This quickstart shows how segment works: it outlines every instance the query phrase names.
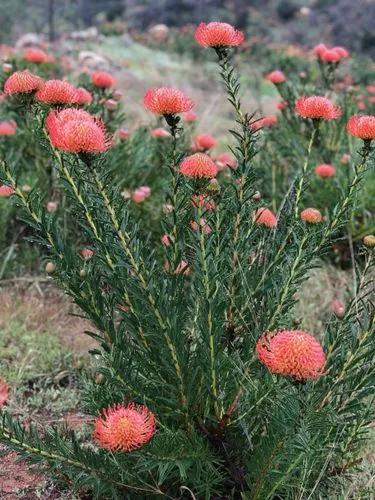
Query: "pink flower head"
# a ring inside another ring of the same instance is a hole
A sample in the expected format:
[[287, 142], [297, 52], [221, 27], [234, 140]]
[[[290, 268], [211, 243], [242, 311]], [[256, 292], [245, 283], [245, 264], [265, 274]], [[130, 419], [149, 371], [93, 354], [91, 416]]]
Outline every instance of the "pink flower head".
[[265, 76], [265, 79], [275, 84], [276, 85], [282, 83], [286, 81], [286, 78], [283, 72], [279, 70], [274, 70]]
[[10, 136], [15, 135], [16, 131], [16, 126], [15, 122], [11, 121], [2, 121], [4, 122], [0, 122], [0, 136]]
[[106, 151], [111, 145], [111, 142], [107, 136], [103, 123], [95, 117], [85, 111], [73, 108], [69, 108], [61, 111], [51, 111], [47, 117], [46, 122], [46, 128], [49, 134], [50, 140], [52, 145], [57, 148], [67, 152], [74, 153], [86, 152], [87, 153], [98, 153]]
[[350, 154], [346, 153], [344, 153], [341, 158], [341, 160], [340, 158], [341, 163], [346, 164], [350, 162], [351, 158]]
[[5, 185], [0, 185], [0, 198], [3, 197], [7, 197], [11, 196], [15, 192], [13, 188], [9, 186]]
[[194, 107], [194, 102], [178, 89], [171, 87], [159, 87], [161, 88], [149, 89], [144, 96], [144, 104], [147, 109], [155, 114], [166, 115], [171, 115], [190, 111]]
[[321, 345], [311, 334], [297, 330], [284, 330], [276, 332], [268, 333], [263, 334], [256, 343], [256, 354], [261, 363], [265, 365], [271, 373], [292, 377], [300, 381], [311, 379], [316, 379], [323, 375], [323, 371], [325, 363], [325, 355]]
[[218, 170], [217, 166], [209, 156], [203, 153], [195, 153], [195, 154], [185, 157], [182, 161], [180, 165], [180, 173], [185, 176], [189, 177], [202, 178], [211, 178], [216, 177]]
[[150, 133], [153, 138], [163, 138], [170, 137], [171, 135], [166, 129], [162, 128], [156, 128], [151, 130], [150, 129]]
[[321, 61], [330, 63], [339, 62], [342, 58], [342, 57], [339, 52], [334, 49], [327, 49], [320, 54], [319, 57]]
[[132, 194], [132, 200], [136, 203], [141, 203], [151, 195], [151, 189], [147, 186], [140, 186], [140, 187], [134, 190]]
[[315, 174], [320, 177], [325, 178], [332, 177], [334, 176], [336, 172], [336, 168], [333, 166], [329, 164], [320, 164], [315, 167]]
[[215, 22], [211, 22], [209, 23], [200, 23], [195, 32], [195, 39], [200, 46], [207, 47], [222, 47], [239, 46], [244, 41], [244, 36], [242, 32], [237, 30], [231, 25], [227, 23]]
[[354, 136], [364, 140], [371, 140], [375, 139], [375, 116], [367, 115], [355, 115], [350, 117], [348, 121], [346, 126], [348, 133]]
[[46, 63], [50, 61], [50, 58], [47, 53], [40, 49], [35, 47], [30, 47], [25, 49], [23, 56], [24, 59], [29, 62], [34, 63], [40, 64], [41, 63]]
[[283, 101], [281, 101], [277, 103], [277, 109], [281, 111], [287, 108], [287, 102]]
[[127, 140], [130, 136], [130, 131], [128, 129], [124, 128], [119, 128], [117, 131], [117, 136], [118, 136], [120, 140]]
[[53, 104], [73, 104], [77, 102], [77, 91], [76, 87], [65, 81], [61, 80], [47, 80], [40, 89], [36, 92], [35, 97], [38, 101]]
[[327, 50], [327, 46], [323, 43], [320, 43], [313, 48], [313, 53], [316, 55], [320, 56], [323, 52]]
[[343, 302], [340, 300], [337, 299], [333, 300], [330, 306], [331, 311], [339, 318], [342, 318], [345, 314], [345, 306]]
[[109, 110], [112, 111], [114, 111], [118, 106], [118, 104], [116, 100], [112, 99], [107, 99], [104, 103], [104, 107]]
[[75, 103], [82, 105], [91, 104], [93, 99], [92, 94], [86, 89], [82, 87], [78, 87], [77, 89], [76, 87], [76, 99]]
[[368, 85], [366, 88], [369, 93], [375, 93], [375, 85]]
[[9, 76], [4, 85], [4, 92], [7, 94], [19, 94], [35, 92], [37, 90], [43, 85], [43, 79], [31, 73], [27, 70], [22, 71], [18, 71]]
[[94, 253], [95, 252], [91, 249], [89, 248], [85, 248], [81, 250], [81, 254], [84, 259], [84, 260], [88, 261], [89, 260], [93, 257]]
[[105, 89], [113, 87], [117, 82], [117, 80], [109, 73], [105, 71], [97, 71], [92, 73], [91, 78], [92, 84], [97, 87]]
[[183, 118], [186, 123], [191, 123], [197, 120], [197, 116], [195, 112], [191, 110], [189, 111], [188, 111], [183, 114]]
[[267, 208], [263, 207], [261, 207], [256, 210], [253, 215], [253, 220], [255, 224], [263, 226], [270, 228], [275, 228], [277, 225], [277, 219], [275, 215], [272, 211]]
[[301, 220], [305, 221], [305, 222], [314, 224], [319, 223], [323, 220], [322, 214], [321, 213], [318, 209], [312, 208], [306, 208], [301, 212], [300, 216]]
[[236, 168], [237, 164], [237, 160], [234, 156], [234, 155], [228, 152], [226, 152], [219, 154], [216, 158], [216, 164], [218, 167], [219, 171], [220, 171], [228, 167], [233, 169]]
[[168, 246], [171, 244], [171, 239], [169, 235], [168, 234], [164, 234], [161, 238], [161, 242], [163, 245]]
[[308, 97], [302, 96], [297, 99], [295, 107], [296, 111], [301, 117], [315, 119], [320, 119], [329, 120], [338, 118], [341, 114], [341, 108], [335, 105], [333, 102], [326, 98], [321, 96], [312, 96]]
[[155, 433], [155, 416], [145, 405], [128, 404], [116, 404], [107, 408], [102, 411], [101, 416], [96, 419], [93, 436], [98, 445], [103, 448], [113, 452], [129, 452], [140, 447], [149, 441]]
[[206, 151], [216, 146], [217, 145], [217, 141], [212, 135], [208, 134], [199, 134], [195, 137], [194, 142], [194, 149], [197, 151]]
[[55, 212], [57, 210], [58, 204], [58, 203], [54, 201], [50, 201], [48, 202], [46, 207], [48, 212], [51, 213]]
[[265, 127], [271, 126], [276, 124], [278, 120], [277, 116], [273, 115], [269, 115], [250, 124], [250, 128], [254, 131], [260, 130], [261, 129]]

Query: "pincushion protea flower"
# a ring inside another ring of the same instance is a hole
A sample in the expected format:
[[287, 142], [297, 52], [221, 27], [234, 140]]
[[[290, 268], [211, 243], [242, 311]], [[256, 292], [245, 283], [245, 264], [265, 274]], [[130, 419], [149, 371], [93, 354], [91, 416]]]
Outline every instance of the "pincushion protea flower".
[[244, 36], [242, 32], [237, 30], [231, 25], [227, 23], [215, 22], [211, 22], [209, 23], [200, 23], [195, 32], [195, 39], [199, 45], [206, 47], [213, 47], [215, 48], [220, 47], [239, 46], [244, 41]]
[[56, 104], [72, 104], [76, 103], [78, 98], [77, 93], [77, 89], [71, 84], [65, 81], [61, 80], [47, 80], [40, 89], [36, 92], [35, 97], [38, 101], [47, 103]]
[[36, 47], [30, 47], [25, 49], [23, 56], [24, 59], [29, 62], [34, 63], [40, 64], [41, 63], [46, 63], [50, 61], [50, 58], [48, 54], [42, 50]]
[[39, 89], [44, 83], [43, 79], [38, 76], [31, 73], [27, 70], [22, 71], [18, 71], [9, 76], [4, 85], [4, 92], [7, 94], [17, 94], [30, 93], [35, 91]]
[[194, 102], [184, 94], [181, 90], [171, 87], [161, 87], [159, 88], [149, 89], [144, 96], [144, 104], [147, 109], [155, 114], [166, 115], [172, 115], [189, 111], [194, 107]]
[[273, 228], [277, 226], [277, 219], [275, 215], [272, 211], [265, 207], [261, 207], [256, 210], [253, 215], [253, 220], [255, 224], [264, 226], [269, 228]]
[[16, 132], [16, 124], [12, 121], [2, 121], [4, 122], [0, 122], [0, 136], [11, 136], [15, 134]]
[[336, 299], [334, 300], [333, 300], [330, 306], [331, 311], [339, 318], [340, 318], [344, 317], [345, 313], [345, 305], [341, 300], [337, 299]]
[[81, 250], [81, 254], [84, 259], [84, 260], [88, 261], [89, 260], [93, 257], [94, 253], [95, 252], [91, 249], [89, 248], [85, 248]]
[[217, 166], [209, 156], [203, 153], [195, 153], [195, 154], [185, 157], [182, 161], [180, 165], [180, 173], [185, 176], [189, 177], [202, 178], [211, 178], [216, 177], [218, 170]]
[[334, 176], [336, 172], [336, 168], [333, 166], [329, 164], [320, 164], [315, 167], [315, 173], [320, 177], [326, 178]]
[[8, 399], [9, 398], [10, 388], [6, 381], [2, 378], [0, 378], [0, 409], [3, 405], [4, 406]]
[[183, 118], [186, 123], [191, 123], [197, 120], [197, 114], [193, 111], [188, 111], [184, 113]]
[[99, 88], [108, 88], [113, 87], [116, 83], [117, 81], [115, 77], [114, 77], [109, 73], [105, 71], [95, 71], [97, 72], [93, 72], [91, 76], [91, 80], [93, 85]]
[[335, 119], [341, 116], [341, 108], [328, 99], [324, 97], [320, 96], [312, 96], [308, 97], [304, 96], [300, 96], [296, 102], [295, 107], [296, 111], [301, 117], [315, 119], [319, 119], [330, 120]]
[[75, 103], [80, 105], [91, 104], [93, 99], [92, 95], [88, 90], [83, 87], [77, 87], [76, 90]]
[[149, 441], [155, 433], [155, 416], [146, 406], [131, 403], [127, 404], [116, 404], [107, 408], [102, 410], [101, 416], [96, 419], [93, 436], [98, 445], [107, 450], [114, 452], [129, 452], [140, 447]]
[[111, 142], [107, 136], [103, 123], [95, 117], [84, 111], [71, 108], [60, 111], [51, 111], [46, 120], [46, 128], [49, 134], [51, 144], [55, 147], [64, 151], [74, 153], [97, 153], [106, 151], [111, 146]]
[[322, 214], [321, 213], [318, 209], [312, 208], [306, 208], [301, 212], [300, 217], [303, 221], [314, 224], [319, 223], [323, 220]]
[[280, 331], [263, 334], [257, 342], [256, 347], [256, 353], [258, 358], [268, 369], [272, 373], [292, 377], [299, 381], [303, 381], [309, 379], [316, 379], [323, 375], [323, 370], [325, 362], [325, 355], [322, 347], [318, 341], [309, 333], [297, 330], [283, 330]]
[[198, 134], [194, 139], [194, 146], [195, 150], [200, 151], [205, 151], [210, 149], [216, 146], [217, 145], [217, 141], [212, 135], [208, 134]]
[[265, 78], [267, 80], [275, 84], [279, 84], [285, 82], [286, 80], [286, 78], [284, 74], [281, 70], [274, 70], [266, 75]]
[[234, 169], [237, 165], [237, 160], [234, 156], [234, 155], [228, 152], [225, 152], [218, 155], [215, 160], [219, 170], [223, 170], [224, 168], [229, 167]]
[[262, 129], [262, 128], [274, 125], [278, 122], [278, 117], [274, 115], [270, 115], [263, 118], [257, 120], [253, 122], [249, 125], [252, 130], [255, 131]]
[[350, 117], [348, 121], [346, 126], [348, 133], [356, 137], [360, 138], [364, 140], [371, 140], [375, 139], [375, 116], [367, 115], [355, 115]]
[[4, 185], [0, 185], [0, 197], [8, 197], [14, 194], [14, 189], [10, 186]]
[[164, 138], [169, 137], [172, 135], [165, 129], [160, 127], [158, 128], [157, 128], [150, 130], [150, 135], [154, 138]]

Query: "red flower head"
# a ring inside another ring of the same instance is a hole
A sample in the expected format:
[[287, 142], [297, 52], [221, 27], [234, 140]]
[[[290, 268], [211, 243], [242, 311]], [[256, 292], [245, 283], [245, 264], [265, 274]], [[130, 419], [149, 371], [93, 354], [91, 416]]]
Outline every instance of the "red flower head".
[[211, 178], [216, 177], [218, 170], [217, 166], [209, 156], [203, 153], [195, 153], [195, 154], [185, 157], [182, 161], [180, 165], [180, 173], [185, 176], [189, 177], [202, 178]]
[[267, 208], [263, 207], [261, 207], [256, 210], [253, 215], [253, 220], [255, 224], [264, 226], [270, 228], [275, 228], [277, 225], [277, 219], [273, 212]]
[[347, 49], [341, 46], [338, 46], [333, 48], [333, 50], [334, 50], [343, 58], [349, 57], [349, 53]]
[[321, 345], [311, 334], [297, 330], [283, 330], [276, 332], [263, 334], [258, 341], [256, 345], [256, 351], [258, 359], [266, 366], [271, 373], [292, 377], [300, 381], [311, 379], [316, 379], [323, 375], [323, 370], [325, 362], [325, 355]]
[[375, 93], [375, 85], [368, 85], [366, 88], [369, 93]]
[[91, 103], [93, 99], [92, 94], [86, 89], [82, 87], [78, 87], [77, 89], [76, 87], [76, 98], [75, 103], [81, 105], [91, 104]]
[[4, 88], [4, 93], [9, 94], [30, 93], [35, 91], [39, 89], [43, 84], [43, 79], [31, 73], [27, 70], [22, 71], [18, 71], [14, 73], [5, 81]]
[[271, 126], [277, 123], [278, 119], [277, 116], [273, 115], [269, 115], [250, 124], [250, 128], [254, 131], [260, 130], [261, 129], [265, 127]]
[[150, 131], [150, 135], [154, 138], [163, 138], [170, 137], [171, 135], [166, 129], [162, 128], [156, 128], [151, 130]]
[[2, 378], [0, 378], [0, 409], [3, 405], [4, 406], [8, 399], [9, 398], [10, 388], [6, 381]]
[[286, 78], [283, 72], [279, 70], [274, 70], [265, 76], [265, 79], [275, 84], [279, 84], [285, 82], [286, 80]]
[[38, 48], [34, 47], [26, 48], [24, 52], [23, 57], [26, 61], [33, 63], [45, 63], [50, 61], [50, 59], [48, 55], [42, 50]]
[[244, 41], [244, 36], [242, 32], [238, 31], [232, 26], [230, 24], [217, 22], [211, 22], [209, 23], [200, 23], [195, 32], [195, 39], [199, 45], [206, 47], [220, 47], [239, 46]]
[[103, 71], [97, 71], [93, 73], [92, 72], [91, 78], [92, 84], [97, 87], [102, 88], [109, 88], [114, 86], [117, 82], [117, 81], [110, 73]]
[[155, 433], [155, 415], [145, 406], [132, 403], [128, 404], [116, 404], [103, 410], [101, 416], [96, 419], [93, 437], [100, 447], [113, 452], [130, 452], [140, 447], [149, 441]]
[[130, 135], [130, 131], [128, 129], [124, 128], [119, 128], [117, 131], [117, 135], [121, 141], [129, 139]]
[[14, 194], [14, 190], [12, 187], [5, 185], [0, 185], [0, 198], [3, 197], [8, 197]]
[[197, 151], [205, 151], [210, 149], [216, 146], [217, 145], [217, 141], [216, 140], [212, 135], [208, 134], [199, 134], [195, 137], [194, 142], [194, 149]]
[[74, 153], [86, 152], [87, 153], [97, 153], [106, 151], [111, 145], [111, 141], [108, 138], [103, 123], [95, 117], [82, 110], [69, 108], [61, 111], [51, 111], [46, 120], [46, 128], [49, 134], [51, 143], [53, 146], [64, 151]]
[[315, 172], [318, 176], [323, 178], [332, 177], [334, 176], [336, 172], [336, 168], [333, 166], [329, 164], [320, 164], [315, 167]]
[[306, 208], [301, 212], [300, 216], [301, 220], [305, 221], [306, 222], [315, 224], [321, 222], [323, 218], [321, 213], [318, 209], [312, 208]]
[[227, 167], [234, 168], [236, 168], [237, 164], [237, 160], [236, 159], [232, 154], [228, 152], [224, 152], [224, 153], [219, 154], [216, 159], [216, 163], [220, 171]]
[[15, 134], [16, 132], [16, 124], [12, 121], [2, 121], [4, 122], [0, 122], [0, 136], [11, 136]]
[[61, 80], [49, 80], [44, 83], [44, 85], [36, 92], [35, 97], [38, 101], [47, 103], [56, 104], [72, 104], [77, 103], [77, 91], [76, 87], [65, 81]]
[[360, 138], [364, 140], [371, 140], [375, 139], [375, 116], [365, 115], [355, 115], [348, 119], [347, 125], [347, 129], [348, 133], [356, 137]]
[[323, 52], [327, 50], [327, 46], [323, 43], [320, 43], [314, 47], [312, 52], [318, 56], [320, 56]]
[[193, 111], [188, 111], [184, 113], [183, 117], [185, 122], [187, 123], [191, 123], [197, 120], [197, 116], [195, 112]]
[[310, 96], [312, 97], [301, 96], [296, 102], [295, 108], [297, 113], [302, 117], [306, 118], [319, 119], [329, 120], [338, 118], [341, 114], [341, 108], [337, 106], [328, 99], [324, 97], [320, 96]]
[[194, 107], [194, 102], [178, 89], [170, 87], [160, 87], [162, 88], [149, 89], [144, 96], [144, 105], [151, 112], [162, 115], [170, 115], [189, 111]]
[[281, 111], [287, 108], [288, 105], [287, 102], [283, 101], [281, 101], [277, 103], [277, 109]]
[[81, 250], [81, 254], [84, 259], [84, 260], [88, 261], [89, 260], [93, 257], [94, 253], [95, 252], [91, 249], [89, 248], [85, 248]]

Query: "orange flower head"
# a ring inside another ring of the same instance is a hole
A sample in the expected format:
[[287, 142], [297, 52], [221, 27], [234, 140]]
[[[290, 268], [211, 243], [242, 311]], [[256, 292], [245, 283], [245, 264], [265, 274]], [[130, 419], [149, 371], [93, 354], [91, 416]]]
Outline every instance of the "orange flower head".
[[315, 174], [320, 177], [325, 178], [332, 177], [334, 176], [336, 172], [336, 168], [333, 166], [329, 164], [320, 164], [315, 167]]
[[31, 73], [27, 70], [22, 71], [18, 71], [9, 76], [4, 85], [4, 92], [11, 95], [16, 94], [31, 93], [37, 91], [43, 84], [43, 79]]
[[279, 70], [274, 70], [265, 76], [265, 79], [275, 84], [276, 85], [282, 83], [286, 81], [286, 78], [283, 72]]
[[322, 222], [323, 218], [321, 213], [318, 209], [312, 208], [306, 208], [301, 212], [300, 216], [301, 220], [305, 221], [305, 222], [314, 224]]
[[309, 379], [316, 379], [323, 375], [323, 371], [325, 362], [325, 355], [322, 347], [318, 341], [310, 334], [299, 330], [284, 330], [275, 332], [263, 334], [256, 343], [256, 354], [261, 363], [265, 365], [271, 373], [292, 377], [297, 380], [302, 381]]
[[194, 107], [194, 102], [178, 89], [170, 87], [159, 87], [161, 88], [149, 89], [144, 96], [144, 104], [147, 109], [155, 114], [166, 115], [172, 115], [189, 111]]
[[155, 433], [155, 416], [146, 406], [131, 403], [127, 404], [116, 404], [107, 408], [102, 411], [101, 416], [96, 419], [93, 437], [99, 446], [109, 451], [116, 452], [130, 452], [140, 447], [149, 441]]
[[256, 225], [259, 225], [264, 226], [270, 228], [275, 228], [277, 225], [277, 219], [275, 215], [272, 211], [267, 208], [263, 207], [261, 207], [256, 210], [253, 215], [253, 220]]
[[5, 185], [0, 185], [0, 198], [3, 197], [10, 197], [13, 193], [14, 195], [14, 190], [12, 187]]
[[209, 156], [203, 153], [195, 153], [195, 154], [185, 157], [182, 161], [180, 165], [180, 173], [185, 176], [189, 177], [198, 178], [213, 178], [217, 176], [218, 170], [217, 166]]
[[51, 104], [72, 104], [77, 103], [77, 91], [76, 87], [65, 81], [61, 80], [49, 80], [44, 83], [44, 85], [36, 92], [35, 97], [38, 101]]
[[371, 140], [375, 139], [375, 116], [367, 115], [355, 115], [350, 117], [348, 121], [346, 126], [348, 133], [356, 137], [360, 138], [364, 140]]
[[217, 141], [212, 135], [208, 134], [199, 134], [195, 137], [194, 142], [194, 149], [197, 151], [206, 151], [216, 146], [217, 145]]
[[34, 63], [40, 64], [41, 63], [45, 63], [50, 61], [50, 58], [47, 53], [40, 49], [36, 47], [30, 47], [25, 49], [23, 56], [24, 59], [29, 62]]
[[91, 78], [92, 84], [97, 87], [105, 89], [110, 88], [116, 85], [117, 81], [110, 73], [103, 71], [97, 71], [92, 73]]
[[4, 122], [0, 122], [0, 136], [10, 136], [15, 135], [16, 131], [16, 124], [12, 121], [2, 121]]
[[340, 107], [335, 105], [333, 102], [326, 98], [321, 96], [313, 96], [307, 97], [302, 95], [296, 102], [295, 107], [296, 111], [301, 117], [305, 118], [318, 119], [331, 120], [340, 117], [342, 112]]
[[339, 62], [342, 58], [342, 57], [339, 52], [338, 52], [334, 49], [327, 49], [320, 54], [319, 57], [321, 61], [330, 63]]
[[49, 134], [51, 144], [55, 147], [64, 151], [72, 153], [98, 153], [106, 151], [111, 145], [111, 142], [107, 136], [103, 123], [95, 117], [84, 111], [72, 108], [69, 108], [61, 111], [54, 111], [50, 112], [46, 120], [46, 128]]
[[198, 44], [204, 47], [222, 47], [239, 46], [244, 40], [244, 36], [242, 32], [237, 30], [231, 25], [227, 23], [215, 22], [211, 22], [209, 23], [200, 23], [195, 32], [195, 39]]
[[75, 103], [81, 105], [91, 104], [93, 99], [92, 95], [88, 90], [83, 87], [80, 87], [76, 88], [76, 99]]

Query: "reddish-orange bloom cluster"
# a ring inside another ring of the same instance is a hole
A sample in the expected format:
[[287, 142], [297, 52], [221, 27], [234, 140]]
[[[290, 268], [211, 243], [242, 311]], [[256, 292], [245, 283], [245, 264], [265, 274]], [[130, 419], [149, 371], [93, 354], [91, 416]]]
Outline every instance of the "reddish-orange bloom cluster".
[[371, 140], [375, 139], [375, 116], [367, 115], [355, 115], [350, 118], [347, 123], [347, 129], [348, 133], [356, 137], [360, 138], [364, 140]]
[[53, 104], [73, 104], [77, 103], [77, 91], [76, 87], [69, 83], [65, 81], [61, 80], [49, 80], [44, 83], [44, 85], [36, 92], [35, 97], [38, 101]]
[[11, 136], [15, 134], [16, 132], [16, 126], [15, 122], [11, 121], [2, 121], [4, 122], [0, 122], [0, 136]]
[[286, 81], [286, 78], [284, 74], [281, 70], [274, 70], [265, 76], [265, 79], [275, 84], [275, 85], [278, 84], [282, 83]]
[[2, 378], [0, 378], [0, 409], [6, 403], [9, 397], [10, 389], [10, 388], [6, 381]]
[[212, 135], [208, 134], [199, 134], [195, 137], [194, 142], [194, 149], [198, 151], [205, 151], [210, 149], [216, 146], [217, 145], [217, 141]]
[[12, 187], [5, 185], [0, 185], [0, 198], [3, 197], [8, 197], [14, 194], [14, 190]]
[[189, 177], [202, 178], [212, 178], [216, 177], [218, 170], [217, 166], [211, 158], [207, 155], [203, 153], [195, 153], [195, 154], [188, 156], [184, 158], [180, 165], [180, 173], [185, 176]]
[[206, 47], [220, 47], [239, 46], [244, 41], [244, 36], [242, 32], [237, 30], [230, 24], [218, 22], [212, 22], [208, 23], [200, 23], [195, 32], [195, 39], [199, 45]]
[[300, 216], [301, 220], [305, 221], [306, 222], [315, 224], [321, 222], [323, 218], [321, 213], [318, 209], [312, 208], [306, 208], [301, 212]]
[[102, 88], [110, 88], [114, 86], [117, 82], [116, 78], [111, 75], [110, 73], [103, 71], [97, 71], [92, 73], [91, 78], [92, 84], [97, 87]]
[[266, 366], [271, 373], [292, 377], [300, 381], [311, 379], [316, 379], [323, 375], [323, 370], [325, 362], [325, 355], [322, 347], [318, 341], [310, 334], [299, 330], [284, 330], [276, 332], [263, 334], [258, 341], [256, 345], [256, 351], [258, 359]]
[[80, 105], [91, 104], [91, 103], [93, 99], [92, 94], [86, 89], [82, 87], [78, 87], [77, 89], [76, 87], [75, 103]]
[[318, 57], [321, 61], [329, 63], [336, 63], [349, 56], [349, 52], [343, 47], [337, 46], [338, 47], [328, 48], [325, 44], [321, 43], [314, 47], [313, 51]]
[[31, 93], [39, 89], [43, 84], [43, 79], [31, 73], [27, 70], [22, 71], [18, 71], [9, 76], [4, 85], [4, 92], [7, 94]]
[[250, 124], [250, 128], [254, 131], [260, 130], [261, 129], [265, 127], [271, 126], [276, 124], [278, 120], [277, 116], [273, 115], [269, 115]]
[[261, 207], [256, 210], [253, 215], [253, 220], [255, 224], [263, 226], [270, 228], [275, 228], [277, 225], [277, 219], [275, 215], [272, 211], [267, 208], [263, 207]]
[[108, 138], [103, 123], [95, 117], [85, 111], [73, 108], [69, 108], [61, 111], [51, 111], [46, 120], [46, 128], [49, 134], [50, 140], [52, 145], [57, 148], [67, 152], [76, 153], [84, 152], [89, 153], [97, 153], [106, 151], [111, 145], [111, 141]]
[[36, 47], [28, 47], [30, 48], [26, 48], [24, 52], [23, 57], [26, 61], [33, 63], [46, 63], [50, 61], [50, 58], [48, 54], [42, 50]]
[[172, 115], [189, 111], [194, 107], [194, 102], [178, 89], [170, 87], [160, 87], [162, 88], [149, 89], [144, 96], [144, 105], [151, 112], [162, 115]]
[[320, 177], [326, 178], [334, 176], [336, 172], [336, 168], [333, 166], [329, 164], [320, 164], [315, 167], [315, 173]]
[[321, 119], [328, 120], [335, 119], [341, 116], [341, 108], [328, 99], [324, 97], [320, 96], [313, 96], [307, 97], [302, 95], [296, 102], [295, 108], [297, 113], [302, 117], [306, 118], [317, 119]]
[[140, 447], [149, 441], [155, 433], [155, 416], [145, 405], [128, 404], [116, 404], [103, 410], [101, 416], [96, 419], [93, 437], [100, 447], [113, 452], [130, 452]]

